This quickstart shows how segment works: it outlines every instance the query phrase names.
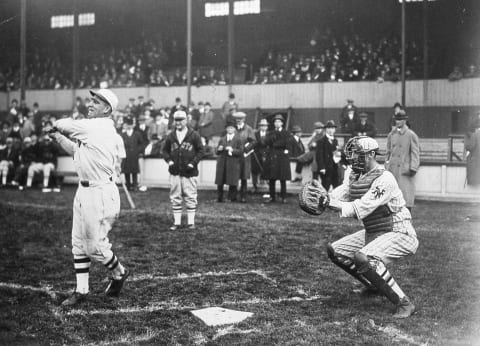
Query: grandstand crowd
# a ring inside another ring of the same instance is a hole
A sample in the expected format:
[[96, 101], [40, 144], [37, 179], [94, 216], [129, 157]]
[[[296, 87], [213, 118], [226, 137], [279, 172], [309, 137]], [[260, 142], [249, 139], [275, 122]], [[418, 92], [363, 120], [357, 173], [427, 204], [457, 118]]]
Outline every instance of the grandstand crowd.
[[[328, 31], [311, 40], [308, 51], [277, 51], [270, 49], [263, 60], [251, 65], [245, 56], [237, 67], [243, 74], [237, 82], [252, 84], [309, 82], [376, 81], [381, 82], [388, 81], [395, 82], [401, 80], [401, 44], [397, 37], [374, 39], [367, 39], [358, 35], [335, 37]], [[166, 48], [162, 40], [146, 40], [126, 48], [112, 47], [99, 51], [82, 52], [76, 84], [72, 82], [72, 65], [70, 57], [64, 57], [53, 48], [36, 48], [27, 56], [26, 89], [51, 89], [98, 88], [102, 82], [112, 88], [118, 87], [155, 86], [178, 86], [187, 84], [186, 68], [175, 63], [183, 60], [178, 49]], [[229, 83], [224, 67], [194, 67], [192, 75], [192, 84], [199, 87], [203, 85], [223, 85]], [[416, 40], [408, 40], [406, 50], [406, 79], [418, 79], [423, 77], [423, 52]], [[18, 90], [20, 83], [20, 74], [15, 62], [0, 69], [0, 90]], [[478, 77], [478, 67], [475, 60], [451, 67], [451, 74], [439, 77], [451, 80]]]

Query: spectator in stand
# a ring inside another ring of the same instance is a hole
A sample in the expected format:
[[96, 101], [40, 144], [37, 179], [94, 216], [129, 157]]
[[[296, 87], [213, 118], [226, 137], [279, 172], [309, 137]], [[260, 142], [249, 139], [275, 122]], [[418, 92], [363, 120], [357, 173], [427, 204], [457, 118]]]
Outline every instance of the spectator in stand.
[[74, 106], [79, 114], [77, 117], [77, 118], [81, 119], [85, 118], [88, 112], [86, 105], [83, 102], [82, 98], [80, 97], [76, 97], [75, 105]]
[[126, 131], [121, 134], [124, 144], [126, 156], [122, 163], [122, 172], [125, 176], [125, 182], [128, 190], [135, 191], [138, 189], [138, 175], [140, 171], [139, 160], [140, 154], [144, 153], [145, 143], [142, 134], [138, 131], [134, 129], [134, 122], [132, 118], [127, 118], [125, 121]]
[[251, 155], [248, 155], [249, 151], [253, 151], [254, 146], [255, 134], [253, 129], [246, 122], [246, 114], [243, 112], [236, 112], [232, 114], [236, 122], [236, 126], [237, 136], [240, 138], [243, 150], [246, 155], [241, 155], [240, 166], [240, 203], [246, 203], [247, 181], [250, 177], [251, 169]]
[[20, 124], [18, 120], [15, 120], [12, 125], [12, 127], [9, 136], [10, 137], [14, 139], [14, 146], [18, 148], [20, 148], [23, 140], [23, 137], [22, 137]]
[[20, 105], [19, 110], [17, 117], [20, 119], [17, 120], [21, 121], [20, 118], [20, 116], [25, 117], [25, 119], [28, 115], [29, 110], [30, 111], [25, 100], [22, 100]]
[[358, 108], [354, 104], [354, 99], [347, 99], [347, 104], [343, 108], [340, 115], [340, 121], [341, 129], [342, 133], [347, 133], [352, 135], [354, 134], [354, 130], [359, 121], [358, 116]]
[[200, 101], [196, 106], [194, 102], [191, 103], [191, 108], [190, 106], [189, 113], [190, 117], [189, 126], [196, 131], [198, 131], [200, 118], [202, 113], [204, 112], [204, 106], [203, 102]]
[[473, 65], [470, 65], [467, 72], [465, 73], [464, 78], [476, 78], [478, 77], [478, 73], [475, 65], [471, 64]]
[[255, 132], [254, 151], [252, 154], [251, 163], [251, 172], [252, 176], [253, 192], [256, 193], [258, 192], [258, 187], [259, 177], [262, 181], [265, 179], [267, 166], [266, 165], [269, 150], [266, 141], [268, 133], [268, 124], [267, 120], [263, 118], [258, 122], [258, 128]]
[[36, 101], [33, 105], [33, 123], [35, 127], [35, 131], [37, 136], [40, 135], [44, 125], [43, 122], [43, 115], [41, 111], [40, 113], [39, 105]]
[[149, 128], [146, 123], [146, 116], [143, 114], [141, 114], [138, 119], [138, 123], [135, 127], [135, 130], [139, 132], [141, 135], [143, 146], [145, 146], [148, 144], [149, 140], [148, 134], [149, 132]]
[[144, 157], [149, 158], [162, 158], [163, 141], [160, 140], [158, 135], [155, 133], [153, 133], [148, 144], [145, 148], [144, 153]]
[[208, 101], [204, 105], [204, 109], [203, 113], [200, 114], [198, 130], [199, 135], [205, 140], [205, 145], [209, 145], [208, 144], [213, 133], [213, 124], [214, 114], [212, 110], [211, 109], [211, 105]]
[[235, 100], [235, 94], [230, 92], [229, 96], [228, 101], [225, 102], [222, 107], [222, 117], [225, 122], [229, 121], [231, 122], [236, 120], [233, 117], [233, 113], [237, 112], [239, 108], [238, 104]]
[[451, 81], [457, 81], [463, 78], [463, 74], [459, 66], [454, 66], [454, 68], [452, 72], [448, 75], [448, 80]]
[[234, 203], [237, 199], [237, 188], [240, 177], [240, 165], [243, 154], [243, 150], [242, 141], [236, 133], [235, 128], [236, 124], [232, 122], [228, 122], [225, 127], [226, 129], [226, 135], [220, 138], [218, 145], [216, 149], [217, 158], [215, 182], [217, 186], [217, 202], [223, 202], [223, 187], [225, 184], [229, 186], [228, 199]]
[[[12, 186], [18, 186], [19, 190], [23, 190], [25, 185], [27, 181], [27, 177], [28, 171], [30, 165], [38, 160], [38, 146], [32, 144], [32, 138], [26, 136], [23, 141], [23, 145], [20, 154], [19, 164], [15, 171], [15, 176], [13, 181], [12, 179]], [[31, 135], [34, 136], [36, 137], [36, 135]]]
[[280, 192], [281, 202], [286, 205], [287, 199], [286, 181], [291, 179], [289, 151], [291, 140], [291, 133], [284, 128], [285, 118], [280, 114], [276, 114], [273, 119], [274, 125], [274, 129], [269, 135], [266, 142], [270, 149], [268, 161], [269, 163], [268, 173], [270, 198], [269, 203], [276, 202], [275, 183], [279, 179], [281, 188]]
[[404, 109], [395, 114], [396, 129], [390, 132], [387, 138], [387, 151], [385, 161], [385, 169], [389, 170], [395, 177], [403, 194], [408, 209], [410, 210], [414, 207], [415, 193], [415, 176], [420, 165], [419, 138], [406, 124], [408, 117]]
[[362, 111], [362, 112], [359, 113], [359, 117], [360, 121], [356, 126], [354, 132], [354, 136], [367, 136], [373, 138], [376, 136], [376, 130], [375, 125], [368, 120], [368, 113]]
[[[291, 131], [292, 132], [290, 156], [294, 158], [297, 158], [305, 153], [305, 148], [301, 138], [302, 131], [299, 125], [294, 125]], [[297, 160], [295, 170], [295, 176], [292, 182], [302, 182], [302, 177], [303, 163]]]
[[338, 170], [338, 162], [335, 158], [337, 157], [336, 153], [338, 150], [338, 142], [334, 135], [336, 131], [336, 126], [333, 120], [329, 120], [325, 125], [325, 136], [323, 137], [317, 142], [316, 153], [317, 170], [321, 179], [322, 186], [329, 192], [330, 187], [335, 188], [340, 185]]
[[[54, 178], [55, 170], [57, 163], [57, 161], [59, 150], [58, 146], [56, 145], [48, 135], [44, 135], [38, 143], [36, 149], [38, 152], [37, 161], [31, 163], [28, 169], [27, 181], [26, 188], [31, 188], [33, 183], [34, 175], [37, 173], [43, 173], [43, 185], [42, 192], [51, 192], [52, 190], [50, 183], [50, 177]], [[55, 182], [54, 192], [60, 192], [59, 188], [55, 185], [56, 183], [56, 179]], [[46, 123], [46, 127], [49, 124], [51, 123]]]
[[35, 134], [34, 115], [33, 111], [30, 111], [22, 126], [20, 132], [21, 132], [21, 136], [23, 139], [27, 137], [30, 137], [34, 132]]
[[153, 135], [156, 135], [157, 139], [162, 143], [165, 139], [168, 132], [168, 119], [165, 118], [165, 112], [160, 112], [155, 118], [155, 122], [149, 127], [148, 134], [148, 138], [152, 139]]
[[10, 137], [11, 129], [10, 124], [8, 121], [4, 121], [2, 124], [2, 129], [0, 133], [0, 144], [5, 144], [8, 137]]
[[175, 104], [170, 108], [169, 123], [169, 128], [171, 128], [173, 126], [174, 122], [173, 115], [176, 111], [180, 110], [186, 112], [187, 112], [187, 107], [182, 104], [182, 101], [180, 97], [176, 97], [175, 100]]
[[13, 99], [11, 102], [11, 103], [6, 119], [6, 121], [10, 123], [11, 124], [14, 122], [12, 121], [18, 120], [18, 115], [19, 117], [20, 111], [18, 105], [18, 101], [17, 99]]
[[477, 113], [477, 118], [474, 122], [469, 128], [464, 140], [467, 160], [467, 172], [466, 181], [469, 186], [476, 188], [480, 187], [480, 116], [480, 112]]
[[15, 172], [15, 170], [19, 162], [19, 151], [14, 145], [14, 138], [8, 137], [5, 145], [0, 145], [0, 173], [2, 178], [1, 182], [1, 186], [4, 187], [7, 185], [7, 178], [10, 178]]

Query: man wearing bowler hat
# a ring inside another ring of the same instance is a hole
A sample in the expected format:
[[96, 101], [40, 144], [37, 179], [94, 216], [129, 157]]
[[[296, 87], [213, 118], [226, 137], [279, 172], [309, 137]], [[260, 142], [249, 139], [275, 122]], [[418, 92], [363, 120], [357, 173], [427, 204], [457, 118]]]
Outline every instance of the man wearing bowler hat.
[[414, 206], [415, 192], [415, 176], [420, 165], [419, 140], [417, 135], [408, 127], [407, 123], [408, 117], [405, 110], [401, 109], [395, 115], [395, 128], [389, 134], [387, 138], [387, 151], [385, 161], [385, 168], [391, 172], [395, 177], [406, 201], [406, 205], [409, 210]]
[[338, 142], [334, 135], [337, 127], [333, 120], [328, 120], [324, 127], [325, 131], [325, 136], [320, 139], [317, 143], [316, 150], [316, 154], [317, 170], [323, 186], [328, 192], [331, 186], [334, 188], [340, 185], [338, 170], [339, 157], [336, 155], [338, 146]]
[[274, 129], [269, 135], [265, 143], [270, 147], [269, 160], [269, 170], [268, 168], [269, 177], [270, 202], [275, 202], [276, 198], [275, 193], [275, 186], [276, 180], [279, 180], [281, 188], [280, 195], [282, 203], [287, 203], [286, 196], [286, 181], [291, 179], [291, 174], [289, 152], [292, 134], [284, 128], [285, 118], [280, 114], [278, 114], [273, 117]]

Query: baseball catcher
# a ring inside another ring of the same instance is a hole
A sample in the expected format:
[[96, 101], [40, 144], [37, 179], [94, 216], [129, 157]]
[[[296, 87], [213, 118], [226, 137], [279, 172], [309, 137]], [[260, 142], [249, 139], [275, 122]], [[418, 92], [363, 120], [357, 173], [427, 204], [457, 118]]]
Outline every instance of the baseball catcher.
[[345, 155], [351, 167], [349, 178], [344, 180], [343, 184], [328, 193], [316, 182], [304, 184], [299, 196], [299, 202], [301, 209], [312, 215], [319, 215], [327, 208], [340, 212], [340, 217], [352, 217], [362, 221], [365, 228], [327, 245], [327, 254], [331, 261], [363, 284], [365, 293], [379, 293], [387, 297], [396, 306], [393, 318], [406, 318], [414, 313], [415, 307], [393, 278], [386, 266], [392, 261], [415, 253], [418, 247], [417, 236], [411, 222], [411, 215], [396, 181], [393, 175], [379, 166], [376, 160], [379, 146], [374, 139], [364, 136], [350, 138], [345, 147]]

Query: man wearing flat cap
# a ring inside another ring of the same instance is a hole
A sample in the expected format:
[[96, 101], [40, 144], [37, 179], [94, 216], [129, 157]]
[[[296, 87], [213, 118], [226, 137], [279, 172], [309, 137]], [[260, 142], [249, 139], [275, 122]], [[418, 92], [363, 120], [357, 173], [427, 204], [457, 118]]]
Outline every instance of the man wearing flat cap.
[[409, 210], [414, 206], [415, 192], [415, 176], [420, 165], [420, 159], [419, 140], [417, 135], [408, 127], [407, 122], [408, 117], [405, 110], [401, 109], [395, 115], [395, 129], [390, 132], [387, 138], [387, 151], [385, 161], [385, 168], [391, 172], [395, 177], [406, 201], [406, 205]]
[[54, 123], [52, 128], [45, 129], [62, 147], [66, 152], [73, 156], [75, 165], [79, 178], [79, 185], [75, 196], [73, 208], [72, 249], [77, 282], [77, 286], [72, 295], [61, 303], [65, 306], [71, 306], [79, 304], [86, 299], [89, 292], [89, 270], [91, 261], [101, 262], [110, 272], [111, 278], [105, 292], [107, 296], [118, 297], [125, 281], [130, 274], [128, 270], [124, 268], [117, 257], [112, 251], [112, 245], [109, 240], [108, 234], [120, 212], [120, 198], [118, 189], [115, 183], [116, 170], [115, 165], [117, 154], [117, 135], [111, 115], [115, 110], [118, 104], [118, 97], [109, 89], [90, 90], [91, 100], [87, 105], [88, 109], [87, 119], [75, 120], [71, 118], [60, 119]]
[[241, 141], [244, 154], [241, 158], [240, 163], [240, 201], [244, 204], [246, 201], [247, 181], [250, 177], [251, 167], [251, 154], [248, 154], [253, 150], [255, 142], [255, 133], [253, 129], [246, 122], [246, 114], [243, 112], [234, 112], [233, 115], [234, 120], [235, 118], [237, 135]]
[[291, 133], [284, 128], [285, 118], [280, 114], [276, 114], [273, 119], [274, 129], [269, 135], [265, 143], [270, 147], [268, 171], [269, 173], [269, 178], [270, 202], [276, 202], [275, 185], [277, 180], [279, 180], [281, 188], [280, 195], [282, 203], [287, 203], [286, 196], [287, 193], [286, 188], [286, 181], [291, 180], [290, 157], [289, 153], [292, 137]]
[[163, 156], [169, 167], [170, 178], [170, 198], [174, 219], [174, 223], [169, 229], [173, 231], [177, 230], [181, 225], [182, 211], [184, 202], [187, 212], [187, 228], [191, 230], [195, 229], [195, 216], [197, 204], [198, 163], [204, 156], [205, 150], [200, 135], [191, 128], [187, 126], [187, 115], [185, 111], [181, 110], [178, 110], [172, 115], [175, 123], [175, 128], [167, 137], [163, 149]]

